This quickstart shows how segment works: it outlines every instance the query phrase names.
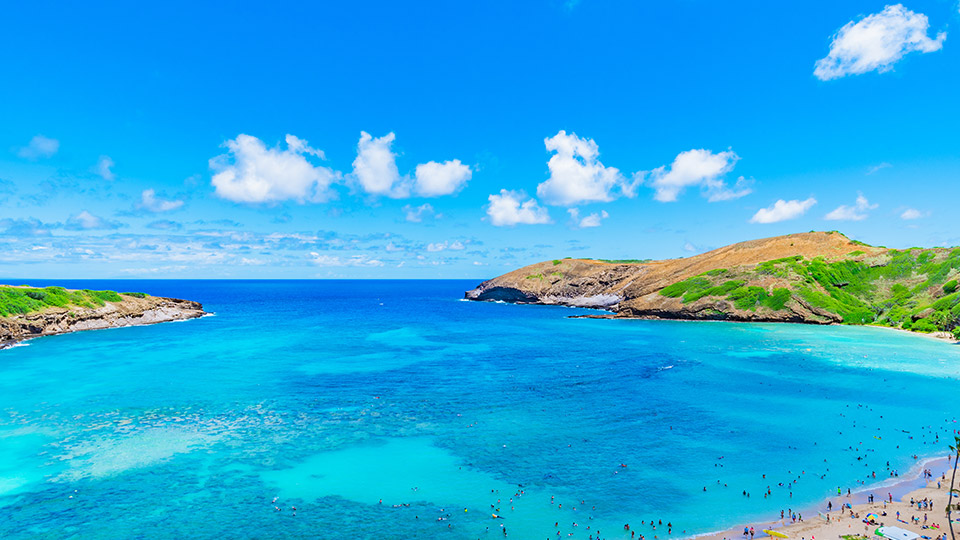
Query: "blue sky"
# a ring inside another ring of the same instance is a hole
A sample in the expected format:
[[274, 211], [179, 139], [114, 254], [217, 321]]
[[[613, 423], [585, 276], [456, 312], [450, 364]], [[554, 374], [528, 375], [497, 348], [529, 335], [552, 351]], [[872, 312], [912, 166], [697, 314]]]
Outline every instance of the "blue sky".
[[956, 208], [960, 161], [960, 33], [957, 1], [869, 2], [632, 2], [547, 0], [543, 2], [389, 3], [197, 5], [193, 3], [64, 5], [33, 3], [7, 6], [0, 22], [3, 80], [0, 91], [0, 276], [11, 278], [311, 278], [316, 277], [483, 278], [537, 261], [559, 257], [630, 258], [683, 257], [741, 240], [805, 231], [837, 229], [868, 243], [894, 247], [960, 245]]

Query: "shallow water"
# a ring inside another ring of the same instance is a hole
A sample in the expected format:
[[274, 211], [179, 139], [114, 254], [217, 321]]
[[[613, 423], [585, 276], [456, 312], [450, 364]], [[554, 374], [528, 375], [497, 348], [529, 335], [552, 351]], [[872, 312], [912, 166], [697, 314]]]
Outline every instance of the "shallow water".
[[960, 346], [884, 329], [783, 325], [569, 319], [587, 310], [458, 301], [472, 281], [127, 281], [61, 283], [70, 286], [134, 290], [198, 300], [217, 315], [181, 323], [80, 333], [33, 340], [27, 346], [0, 351], [0, 510], [0, 538], [218, 537], [498, 538], [504, 523], [511, 538], [589, 538], [625, 538], [624, 523], [652, 538], [651, 518], [673, 523], [674, 537], [739, 526], [786, 509], [810, 509], [838, 489], [886, 480], [891, 469], [907, 472], [915, 459], [943, 453], [956, 424], [960, 389]]

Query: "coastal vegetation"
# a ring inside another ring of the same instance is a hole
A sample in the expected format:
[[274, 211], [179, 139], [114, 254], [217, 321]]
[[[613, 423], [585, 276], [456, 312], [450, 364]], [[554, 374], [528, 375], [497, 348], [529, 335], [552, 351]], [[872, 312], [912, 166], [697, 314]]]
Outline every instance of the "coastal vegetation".
[[960, 249], [932, 249], [913, 248], [904, 250], [887, 250], [872, 256], [863, 251], [854, 251], [838, 258], [792, 256], [729, 269], [712, 270], [670, 285], [660, 290], [662, 296], [680, 299], [685, 304], [709, 297], [728, 300], [738, 309], [751, 311], [761, 308], [777, 311], [786, 309], [789, 302], [801, 303], [817, 312], [833, 314], [847, 324], [874, 324], [922, 332], [951, 331], [957, 336], [960, 325], [960, 295], [956, 279], [960, 271]]
[[146, 293], [119, 293], [107, 290], [71, 290], [61, 287], [53, 286], [41, 288], [37, 288], [26, 286], [10, 286], [0, 285], [0, 316], [4, 317], [19, 314], [25, 314], [44, 310], [52, 307], [67, 308], [73, 307], [86, 308], [94, 308], [103, 306], [108, 302], [123, 302], [123, 295], [139, 298], [147, 297]]

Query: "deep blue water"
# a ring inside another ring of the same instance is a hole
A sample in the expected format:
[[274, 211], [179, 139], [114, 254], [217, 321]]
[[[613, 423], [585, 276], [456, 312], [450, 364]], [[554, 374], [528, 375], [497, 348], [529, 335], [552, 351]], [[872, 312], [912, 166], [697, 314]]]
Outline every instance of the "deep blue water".
[[652, 538], [651, 518], [673, 523], [674, 537], [738, 526], [789, 508], [810, 509], [838, 489], [879, 483], [894, 469], [906, 474], [918, 457], [942, 454], [957, 422], [960, 387], [960, 346], [882, 329], [788, 325], [570, 319], [586, 310], [459, 301], [474, 281], [58, 281], [65, 286], [140, 291], [201, 301], [215, 316], [184, 322], [46, 337], [0, 354], [0, 538], [273, 538], [502, 538], [502, 523], [511, 538], [552, 538], [625, 537], [624, 522]]

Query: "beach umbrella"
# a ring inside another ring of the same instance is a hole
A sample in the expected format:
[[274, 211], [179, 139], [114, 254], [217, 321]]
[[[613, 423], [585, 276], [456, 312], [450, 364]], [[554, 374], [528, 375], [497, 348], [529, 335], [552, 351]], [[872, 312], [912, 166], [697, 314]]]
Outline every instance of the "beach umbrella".
[[772, 537], [775, 537], [785, 539], [789, 538], [788, 535], [778, 531], [766, 529], [764, 529], [761, 531]]
[[879, 521], [879, 516], [875, 513], [871, 513], [867, 514], [865, 519], [869, 522], [874, 522]]

